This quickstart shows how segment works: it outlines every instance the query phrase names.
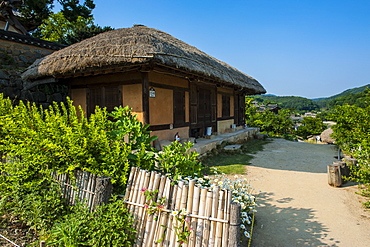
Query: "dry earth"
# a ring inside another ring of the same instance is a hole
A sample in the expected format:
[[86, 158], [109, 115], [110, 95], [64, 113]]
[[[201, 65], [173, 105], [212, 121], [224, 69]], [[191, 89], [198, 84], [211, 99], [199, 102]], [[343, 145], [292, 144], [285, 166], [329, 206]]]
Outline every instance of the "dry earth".
[[338, 154], [334, 146], [292, 142], [281, 139], [275, 139], [270, 143], [266, 144], [263, 151], [257, 152], [251, 161], [251, 165], [247, 167], [247, 177], [254, 188], [261, 191], [258, 201], [259, 207], [254, 228], [252, 246], [258, 247], [291, 246], [353, 246], [360, 247], [370, 246], [370, 213], [363, 208], [361, 202], [362, 198], [354, 193], [358, 187], [352, 183], [348, 182], [338, 189], [328, 185], [327, 172], [327, 165], [336, 160], [334, 156]]

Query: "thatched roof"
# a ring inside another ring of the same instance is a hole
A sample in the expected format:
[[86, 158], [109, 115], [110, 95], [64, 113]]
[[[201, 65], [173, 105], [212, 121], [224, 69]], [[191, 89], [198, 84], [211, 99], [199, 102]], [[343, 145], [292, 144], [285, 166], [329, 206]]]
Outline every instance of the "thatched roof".
[[259, 94], [267, 92], [258, 81], [221, 61], [220, 61], [164, 32], [144, 26], [133, 26], [135, 27], [115, 30], [106, 32], [72, 45], [38, 60], [23, 73], [23, 79], [28, 80], [32, 80], [41, 79], [49, 77], [59, 78], [72, 77], [76, 74], [87, 73], [93, 71], [95, 75], [108, 68], [116, 68], [144, 64], [161, 65], [208, 78], [216, 82], [224, 83], [240, 87], [246, 90], [251, 94]]

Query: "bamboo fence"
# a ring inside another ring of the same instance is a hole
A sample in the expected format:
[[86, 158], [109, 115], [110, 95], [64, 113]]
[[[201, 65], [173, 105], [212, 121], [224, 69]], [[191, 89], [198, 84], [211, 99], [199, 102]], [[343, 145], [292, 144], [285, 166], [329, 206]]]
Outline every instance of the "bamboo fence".
[[62, 192], [62, 196], [66, 199], [68, 204], [73, 205], [75, 204], [77, 200], [86, 203], [90, 210], [91, 210], [97, 206], [108, 202], [111, 196], [112, 192], [112, 185], [109, 177], [103, 177], [95, 175], [85, 171], [79, 170], [75, 170], [73, 177], [66, 173], [61, 174], [53, 173], [54, 178], [57, 180], [61, 187]]
[[[138, 232], [137, 239], [134, 246], [138, 247], [145, 246], [157, 246], [161, 247], [178, 246], [190, 247], [207, 246], [215, 247], [226, 246], [238, 246], [240, 238], [240, 204], [232, 203], [231, 191], [221, 190], [217, 187], [211, 188], [202, 188], [195, 185], [195, 180], [190, 180], [188, 185], [181, 181], [176, 184], [165, 176], [155, 172], [150, 172], [139, 168], [133, 167], [130, 174], [124, 199], [127, 206], [134, 218], [135, 226]], [[178, 226], [178, 221], [174, 213], [181, 211], [186, 209], [186, 218], [188, 219], [185, 223], [190, 229], [190, 235], [185, 243], [180, 243], [174, 226]], [[146, 200], [146, 197], [142, 191], [144, 189], [151, 191], [158, 190], [158, 194], [152, 200], [154, 202], [163, 197], [165, 198], [163, 207], [151, 213], [147, 209], [147, 205], [151, 202]]]

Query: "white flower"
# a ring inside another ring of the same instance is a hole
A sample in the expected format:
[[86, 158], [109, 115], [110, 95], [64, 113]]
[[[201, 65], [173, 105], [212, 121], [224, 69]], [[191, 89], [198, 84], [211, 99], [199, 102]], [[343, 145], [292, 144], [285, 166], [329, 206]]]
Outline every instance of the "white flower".
[[246, 229], [245, 225], [243, 224], [240, 225], [241, 229]]
[[177, 211], [172, 211], [171, 215], [172, 214], [174, 216], [178, 215], [179, 212]]
[[244, 236], [248, 238], [250, 238], [250, 235], [248, 231], [244, 231]]

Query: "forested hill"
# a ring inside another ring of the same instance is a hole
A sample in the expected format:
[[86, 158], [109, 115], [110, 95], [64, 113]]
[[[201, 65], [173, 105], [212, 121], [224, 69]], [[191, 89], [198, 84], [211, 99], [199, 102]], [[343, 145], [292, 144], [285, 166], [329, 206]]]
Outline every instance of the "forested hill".
[[284, 109], [292, 108], [298, 111], [304, 112], [313, 111], [317, 111], [321, 109], [326, 109], [331, 108], [335, 105], [339, 105], [348, 104], [363, 107], [365, 103], [365, 89], [370, 88], [370, 84], [364, 86], [350, 89], [344, 91], [338, 94], [325, 98], [308, 99], [303, 97], [291, 96], [277, 96], [269, 94], [263, 95], [252, 96], [254, 99], [262, 104], [278, 104], [278, 106]]
[[[312, 100], [322, 108], [331, 108], [332, 106], [337, 104], [342, 105], [346, 103], [351, 104], [356, 104], [356, 99], [358, 102], [357, 98], [363, 98], [364, 95], [360, 94], [366, 90], [364, 89], [370, 88], [370, 84], [368, 84], [361, 87], [354, 88], [350, 89], [348, 89], [340, 93], [330, 97], [313, 99]], [[361, 106], [357, 104], [358, 106], [363, 107]]]
[[263, 95], [259, 95], [257, 96], [253, 96], [253, 98], [257, 101], [266, 105], [269, 104], [278, 104], [278, 106], [284, 109], [288, 109], [290, 108], [294, 109], [298, 111], [302, 111], [307, 112], [311, 111], [320, 110], [320, 107], [313, 101], [309, 99], [301, 97], [293, 96], [283, 96]]

